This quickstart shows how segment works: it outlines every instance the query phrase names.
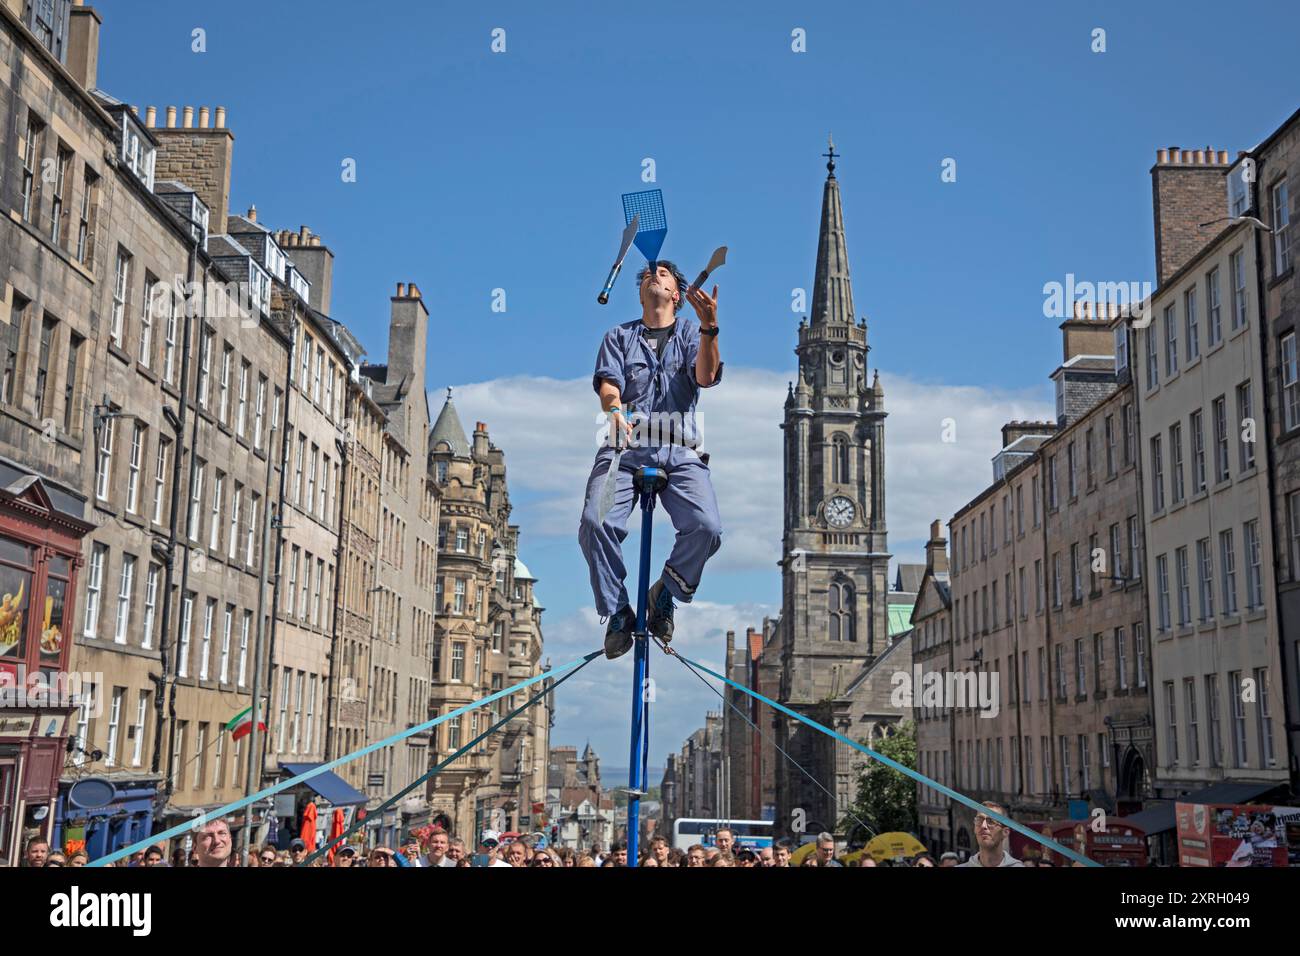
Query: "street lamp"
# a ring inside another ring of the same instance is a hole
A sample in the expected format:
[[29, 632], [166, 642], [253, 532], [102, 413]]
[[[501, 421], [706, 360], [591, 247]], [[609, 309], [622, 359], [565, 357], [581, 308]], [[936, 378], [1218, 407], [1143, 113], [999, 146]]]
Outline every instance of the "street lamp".
[[134, 414], [126, 412], [113, 410], [112, 406], [106, 393], [101, 402], [93, 407], [92, 424], [93, 432], [98, 435], [104, 421], [117, 418], [135, 418]]

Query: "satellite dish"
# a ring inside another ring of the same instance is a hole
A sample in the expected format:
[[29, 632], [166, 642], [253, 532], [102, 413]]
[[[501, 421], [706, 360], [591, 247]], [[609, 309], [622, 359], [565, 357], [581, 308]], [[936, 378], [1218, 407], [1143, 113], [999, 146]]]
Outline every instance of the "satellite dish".
[[89, 809], [106, 806], [112, 803], [117, 795], [117, 790], [113, 783], [105, 779], [96, 777], [89, 777], [78, 781], [69, 788], [68, 801], [74, 806], [80, 809]]

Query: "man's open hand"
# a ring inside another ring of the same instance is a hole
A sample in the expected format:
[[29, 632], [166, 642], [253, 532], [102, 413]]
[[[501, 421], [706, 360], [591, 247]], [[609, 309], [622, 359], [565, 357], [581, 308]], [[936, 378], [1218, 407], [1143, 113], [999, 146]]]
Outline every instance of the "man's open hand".
[[698, 317], [701, 327], [706, 328], [711, 328], [717, 324], [718, 287], [715, 283], [711, 297], [702, 290], [694, 287], [688, 288], [687, 297]]

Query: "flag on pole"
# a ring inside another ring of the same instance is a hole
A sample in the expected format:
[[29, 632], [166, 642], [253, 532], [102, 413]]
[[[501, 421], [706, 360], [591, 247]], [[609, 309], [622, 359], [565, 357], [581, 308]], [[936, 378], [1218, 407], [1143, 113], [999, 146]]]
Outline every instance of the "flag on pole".
[[[252, 718], [253, 708], [251, 705], [238, 714], [226, 725], [226, 729], [231, 732], [233, 740], [238, 741], [252, 732]], [[257, 726], [259, 731], [266, 731], [266, 725], [259, 718]]]

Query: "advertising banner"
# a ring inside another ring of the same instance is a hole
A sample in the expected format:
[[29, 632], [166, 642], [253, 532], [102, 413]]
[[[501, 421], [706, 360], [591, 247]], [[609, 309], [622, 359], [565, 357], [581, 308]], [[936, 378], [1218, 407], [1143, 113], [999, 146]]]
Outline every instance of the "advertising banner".
[[1300, 808], [1262, 805], [1193, 804], [1178, 802], [1176, 806], [1176, 826], [1180, 866], [1283, 867], [1300, 865]]

